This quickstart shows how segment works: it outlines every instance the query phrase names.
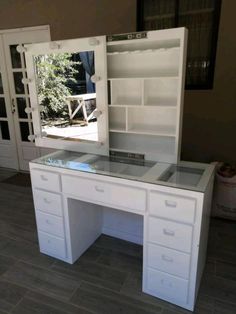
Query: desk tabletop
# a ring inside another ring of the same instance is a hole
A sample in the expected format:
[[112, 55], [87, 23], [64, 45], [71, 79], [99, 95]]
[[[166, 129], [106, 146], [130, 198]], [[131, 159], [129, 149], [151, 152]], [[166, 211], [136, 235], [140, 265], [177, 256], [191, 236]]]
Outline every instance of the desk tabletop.
[[66, 151], [58, 151], [51, 154], [44, 156], [32, 161], [32, 163], [54, 167], [102, 175], [120, 178], [154, 184], [167, 186], [201, 192], [205, 192], [208, 183], [211, 177], [214, 172], [215, 166], [211, 164], [181, 161], [177, 164], [171, 164], [167, 163], [133, 159], [108, 156], [103, 156]]

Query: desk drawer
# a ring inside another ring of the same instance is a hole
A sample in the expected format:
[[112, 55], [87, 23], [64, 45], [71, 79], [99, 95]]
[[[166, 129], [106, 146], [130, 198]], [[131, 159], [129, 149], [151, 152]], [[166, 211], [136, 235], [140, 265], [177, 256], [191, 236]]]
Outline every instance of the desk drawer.
[[118, 207], [141, 211], [145, 211], [146, 207], [146, 190], [142, 189], [130, 187], [123, 185], [110, 183], [82, 178], [70, 176], [62, 176], [62, 184], [63, 192], [70, 195], [74, 195], [82, 199], [94, 202], [100, 202], [104, 204], [109, 206]]
[[43, 232], [38, 232], [39, 241], [40, 249], [41, 252], [49, 255], [52, 256], [63, 258], [66, 258], [66, 249], [65, 240], [60, 238], [54, 237], [56, 236], [49, 235]]
[[80, 198], [102, 202], [108, 202], [109, 192], [109, 187], [110, 186], [105, 183], [93, 180], [78, 177], [68, 176], [64, 175], [66, 176], [62, 176], [62, 186], [63, 192], [70, 195], [74, 195]]
[[148, 224], [148, 241], [181, 251], [189, 253], [191, 252], [192, 238], [192, 227], [190, 226], [161, 219], [152, 217], [149, 217]]
[[194, 223], [195, 215], [196, 200], [194, 199], [166, 193], [152, 191], [150, 194], [150, 214], [158, 216], [164, 218], [171, 219], [182, 222], [189, 223]]
[[38, 211], [36, 211], [36, 215], [37, 225], [38, 230], [64, 238], [65, 236], [64, 232], [64, 228], [63, 219], [60, 217], [54, 216]]
[[111, 185], [110, 192], [110, 201], [111, 205], [116, 206], [118, 206], [134, 210], [141, 211], [145, 211], [146, 209], [146, 191], [143, 189], [136, 188], [124, 186], [122, 185]]
[[147, 253], [148, 259], [148, 266], [155, 269], [166, 272], [170, 274], [178, 276], [187, 279], [189, 278], [190, 256], [189, 254], [184, 253], [176, 251], [177, 250], [170, 249], [149, 243], [148, 246], [148, 255]]
[[151, 269], [147, 269], [147, 287], [150, 292], [151, 293], [161, 298], [163, 298], [171, 302], [187, 303], [188, 289], [188, 280], [185, 280], [162, 272]]
[[51, 214], [59, 216], [62, 216], [62, 202], [61, 195], [40, 190], [36, 189], [35, 188], [33, 192], [34, 194], [34, 199], [35, 209], [38, 210]]
[[60, 180], [60, 176], [58, 173], [45, 171], [40, 170], [32, 169], [31, 174], [32, 185], [37, 188], [39, 188], [47, 190], [56, 192], [60, 192], [61, 191]]

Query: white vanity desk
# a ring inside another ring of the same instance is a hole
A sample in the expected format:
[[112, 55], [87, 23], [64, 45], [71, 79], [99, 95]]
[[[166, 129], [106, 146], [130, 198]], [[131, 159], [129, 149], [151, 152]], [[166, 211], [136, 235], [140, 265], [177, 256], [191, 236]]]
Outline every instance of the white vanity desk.
[[64, 151], [60, 151], [30, 162], [30, 167], [40, 247], [41, 252], [69, 263], [74, 263], [93, 242], [103, 233], [138, 243], [143, 244], [143, 291], [152, 295], [188, 309], [193, 310], [205, 262], [214, 166], [205, 164], [183, 162], [178, 165], [125, 159], [85, 154]]

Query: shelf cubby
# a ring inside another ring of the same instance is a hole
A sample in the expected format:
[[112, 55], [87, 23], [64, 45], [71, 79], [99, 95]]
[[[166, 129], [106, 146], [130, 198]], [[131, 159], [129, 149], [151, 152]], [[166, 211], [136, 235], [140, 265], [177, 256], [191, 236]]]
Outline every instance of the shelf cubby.
[[128, 77], [132, 78], [143, 77], [155, 77], [159, 76], [162, 77], [174, 76], [178, 76], [180, 51], [179, 47], [172, 48], [152, 50], [144, 54], [142, 53], [132, 53], [128, 52], [126, 53], [108, 54], [107, 58], [108, 60], [108, 78], [119, 78]]
[[176, 130], [176, 111], [171, 108], [147, 108], [141, 107], [143, 108], [128, 108], [128, 132], [140, 134], [160, 135], [163, 136], [175, 136]]
[[172, 106], [176, 107], [177, 105], [178, 87], [179, 82], [178, 77], [168, 77], [164, 78], [144, 79], [144, 105], [147, 106]]
[[109, 140], [111, 150], [127, 153], [132, 153], [143, 154], [146, 159], [165, 162], [177, 162], [180, 150], [179, 148], [182, 113], [182, 99], [185, 62], [185, 56], [186, 52], [185, 45], [185, 30], [180, 28], [170, 32], [166, 30], [154, 32], [147, 32], [144, 38], [138, 39], [116, 40], [108, 43], [107, 48], [107, 55], [109, 90], [110, 135]]
[[175, 139], [176, 138], [172, 137], [152, 136], [144, 134], [135, 134], [114, 132], [110, 132], [110, 137], [109, 135], [110, 143], [110, 149], [114, 151], [127, 152], [127, 151], [132, 153], [143, 154], [145, 153], [145, 160], [164, 160], [167, 162], [173, 162], [173, 156], [175, 153]]
[[110, 105], [109, 110], [109, 129], [115, 131], [126, 131], [126, 108], [124, 107], [111, 107]]
[[141, 105], [142, 103], [142, 99], [143, 81], [140, 79], [132, 80], [134, 79], [121, 79], [119, 80], [112, 80], [111, 83], [111, 105]]

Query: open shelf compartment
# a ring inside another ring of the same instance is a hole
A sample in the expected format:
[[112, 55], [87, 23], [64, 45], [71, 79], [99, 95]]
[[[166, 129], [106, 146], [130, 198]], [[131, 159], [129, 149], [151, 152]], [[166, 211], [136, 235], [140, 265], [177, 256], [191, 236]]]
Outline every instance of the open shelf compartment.
[[110, 132], [110, 148], [112, 151], [127, 152], [141, 154], [145, 153], [145, 160], [152, 160], [170, 162], [174, 162], [175, 158], [176, 143], [174, 137], [169, 137], [155, 136], [125, 133], [116, 133]]
[[109, 126], [110, 130], [117, 131], [125, 131], [126, 129], [126, 108], [120, 107], [109, 107]]
[[144, 81], [144, 105], [149, 106], [172, 106], [177, 107], [178, 87], [179, 82], [178, 77], [173, 78], [169, 77], [164, 78], [146, 79]]
[[128, 108], [128, 132], [154, 135], [169, 136], [175, 136], [176, 130], [176, 111], [171, 108], [148, 108], [143, 107], [139, 108]]
[[131, 79], [121, 80], [123, 79], [119, 80], [112, 80], [111, 83], [111, 105], [141, 105], [142, 103], [142, 98], [143, 82], [144, 81], [136, 79], [135, 80]]
[[176, 47], [172, 48], [153, 50], [151, 50], [145, 53], [128, 53], [108, 54], [108, 78], [123, 78], [152, 77], [159, 77], [178, 76], [179, 66], [180, 49]]

